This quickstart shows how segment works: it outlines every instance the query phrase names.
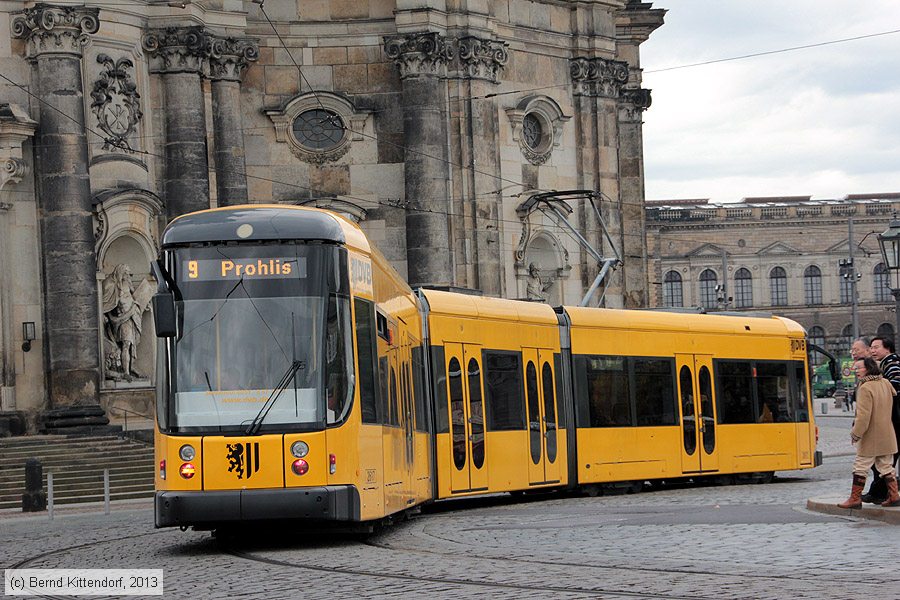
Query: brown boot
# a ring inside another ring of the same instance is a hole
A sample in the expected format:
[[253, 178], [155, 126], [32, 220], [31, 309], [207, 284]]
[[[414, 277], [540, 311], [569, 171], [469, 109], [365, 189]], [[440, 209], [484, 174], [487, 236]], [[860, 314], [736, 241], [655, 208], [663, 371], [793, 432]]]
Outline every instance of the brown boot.
[[900, 493], [898, 493], [898, 483], [896, 475], [890, 475], [885, 477], [888, 490], [888, 496], [886, 500], [880, 504], [882, 507], [889, 507], [900, 506]]
[[862, 507], [861, 496], [865, 485], [866, 477], [854, 474], [851, 493], [849, 498], [845, 502], [838, 504], [838, 507], [846, 509], [857, 509]]

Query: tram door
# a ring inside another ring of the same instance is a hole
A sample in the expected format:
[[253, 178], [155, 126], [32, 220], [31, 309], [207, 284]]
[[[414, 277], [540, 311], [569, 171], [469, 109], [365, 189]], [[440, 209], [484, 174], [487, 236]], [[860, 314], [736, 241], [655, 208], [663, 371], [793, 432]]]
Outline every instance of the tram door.
[[558, 459], [557, 418], [558, 414], [555, 393], [553, 362], [553, 354], [552, 350], [523, 348], [523, 356], [528, 427], [529, 431], [529, 480], [530, 484], [556, 483], [560, 481], [562, 465]]
[[712, 357], [708, 355], [676, 355], [676, 363], [678, 371], [678, 390], [680, 402], [682, 429], [682, 459], [683, 473], [694, 473], [719, 470], [716, 435], [716, 421], [712, 363]]
[[450, 418], [452, 466], [451, 471], [451, 492], [482, 491], [488, 489], [488, 477], [486, 465], [485, 422], [484, 415], [483, 382], [481, 363], [481, 347], [473, 344], [445, 343], [449, 409]]

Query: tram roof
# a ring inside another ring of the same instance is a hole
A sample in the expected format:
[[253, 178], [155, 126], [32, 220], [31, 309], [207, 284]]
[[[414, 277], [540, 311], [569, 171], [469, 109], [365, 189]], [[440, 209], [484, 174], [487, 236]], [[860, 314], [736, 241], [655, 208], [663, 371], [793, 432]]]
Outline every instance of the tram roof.
[[573, 327], [621, 328], [666, 331], [685, 331], [732, 334], [782, 335], [791, 334], [803, 336], [805, 331], [799, 324], [789, 319], [776, 316], [764, 317], [735, 314], [725, 315], [686, 313], [646, 310], [612, 309], [564, 306]]
[[422, 288], [421, 291], [428, 301], [430, 311], [434, 314], [448, 314], [461, 317], [489, 318], [501, 320], [511, 320], [542, 324], [558, 325], [558, 320], [552, 307], [546, 304], [541, 303], [480, 296]]
[[[226, 207], [206, 210], [179, 216], [168, 225], [163, 235], [162, 243], [163, 247], [182, 244], [227, 241], [247, 242], [257, 240], [311, 240], [332, 242], [347, 245], [366, 252], [370, 252], [370, 245], [359, 227], [339, 214], [322, 209], [284, 205], [253, 204]], [[242, 225], [251, 225], [252, 233], [243, 237], [237, 233]]]

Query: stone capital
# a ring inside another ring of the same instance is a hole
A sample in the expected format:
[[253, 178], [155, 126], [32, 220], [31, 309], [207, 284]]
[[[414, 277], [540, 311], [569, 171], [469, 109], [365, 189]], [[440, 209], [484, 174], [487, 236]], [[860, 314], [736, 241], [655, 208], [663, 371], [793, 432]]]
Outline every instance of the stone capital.
[[30, 59], [49, 54], [80, 56], [89, 36], [99, 31], [99, 8], [80, 6], [62, 6], [40, 3], [15, 15], [11, 25], [12, 37], [27, 40], [26, 56]]
[[637, 89], [622, 89], [619, 101], [619, 119], [622, 121], [631, 121], [640, 120], [642, 112], [651, 106], [651, 90], [643, 88]]
[[150, 73], [192, 73], [203, 74], [205, 69], [205, 59], [209, 56], [210, 37], [201, 26], [190, 26], [188, 27], [169, 27], [157, 29], [147, 30], [142, 37], [142, 48], [150, 57]]
[[426, 32], [404, 35], [386, 36], [383, 41], [386, 55], [400, 66], [401, 79], [420, 76], [445, 77], [448, 63], [453, 56], [453, 49], [444, 36], [436, 32]]
[[15, 104], [0, 103], [0, 191], [9, 183], [17, 184], [27, 172], [27, 165], [23, 157], [22, 144], [34, 135], [37, 123], [29, 117], [25, 110]]
[[498, 77], [509, 60], [508, 43], [471, 36], [458, 38], [457, 45], [457, 60], [459, 67], [459, 75], [464, 78], [487, 80], [498, 84]]
[[622, 88], [628, 80], [629, 70], [626, 62], [607, 59], [597, 57], [593, 58], [580, 57], [570, 60], [570, 73], [576, 95], [617, 99], [620, 95]]
[[249, 64], [259, 59], [259, 49], [258, 40], [247, 38], [228, 38], [208, 35], [208, 56], [207, 67], [205, 75], [211, 80], [240, 81], [242, 74]]

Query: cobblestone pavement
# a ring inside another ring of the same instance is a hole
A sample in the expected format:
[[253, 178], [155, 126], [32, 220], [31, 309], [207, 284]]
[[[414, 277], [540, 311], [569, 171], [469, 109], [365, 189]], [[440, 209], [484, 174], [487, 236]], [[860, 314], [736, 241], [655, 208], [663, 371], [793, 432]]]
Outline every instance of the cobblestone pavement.
[[120, 506], [109, 515], [60, 511], [56, 519], [0, 514], [0, 563], [6, 568], [28, 560], [28, 568], [164, 568], [166, 598], [232, 598], [306, 597], [315, 594], [359, 598], [457, 598], [461, 597], [644, 598], [900, 598], [894, 575], [900, 543], [900, 529], [885, 524], [810, 513], [802, 508], [809, 497], [840, 496], [848, 493], [852, 448], [848, 439], [849, 419], [820, 419], [820, 445], [832, 457], [815, 470], [781, 473], [773, 484], [712, 487], [675, 487], [629, 495], [588, 498], [533, 497], [515, 502], [506, 496], [440, 503], [423, 515], [363, 541], [348, 535], [298, 533], [289, 530], [219, 543], [207, 533], [152, 529], [152, 513], [146, 505]]

